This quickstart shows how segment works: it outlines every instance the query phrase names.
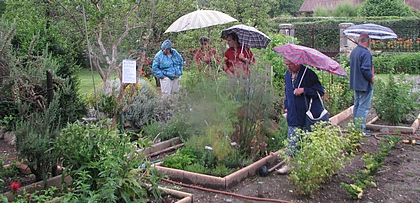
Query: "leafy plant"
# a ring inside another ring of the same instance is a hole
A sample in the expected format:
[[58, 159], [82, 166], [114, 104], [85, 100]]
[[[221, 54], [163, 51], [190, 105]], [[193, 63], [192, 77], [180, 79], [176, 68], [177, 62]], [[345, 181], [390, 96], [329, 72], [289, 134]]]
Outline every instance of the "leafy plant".
[[305, 131], [299, 129], [296, 134], [300, 136], [301, 140], [298, 144], [300, 148], [295, 157], [290, 160], [292, 167], [288, 180], [294, 185], [295, 189], [298, 194], [310, 195], [326, 181], [332, 177], [335, 172], [343, 168], [346, 161], [347, 160], [345, 150], [349, 142], [348, 138], [343, 137], [339, 126], [330, 126], [325, 122], [319, 122], [312, 127], [313, 131], [307, 134]]
[[56, 113], [58, 109], [58, 101], [56, 98], [50, 105], [48, 109], [44, 112], [32, 113], [28, 120], [21, 120], [17, 122], [14, 132], [16, 136], [16, 147], [20, 157], [28, 166], [31, 171], [36, 177], [36, 181], [45, 180], [48, 178], [48, 174], [51, 170], [54, 176], [58, 174], [54, 169], [58, 158], [54, 152], [50, 150], [52, 141], [59, 135], [60, 127], [59, 123], [60, 119]]
[[376, 111], [376, 113], [380, 119], [390, 122], [392, 124], [397, 124], [405, 122], [407, 115], [411, 113], [412, 110], [417, 109], [419, 105], [416, 101], [418, 99], [419, 93], [411, 91], [411, 83], [405, 79], [405, 75], [400, 75], [397, 80], [392, 74], [389, 74], [387, 82], [380, 80], [376, 82], [373, 101], [373, 107]]
[[73, 179], [72, 191], [65, 197], [66, 201], [73, 201], [78, 200], [82, 201], [115, 202], [123, 201], [130, 202], [134, 201], [143, 202], [148, 196], [150, 191], [152, 195], [158, 195], [161, 193], [157, 189], [157, 183], [163, 176], [157, 174], [157, 170], [151, 170], [150, 163], [146, 158], [144, 154], [137, 153], [137, 146], [142, 147], [149, 147], [149, 139], [141, 140], [134, 142], [130, 142], [130, 136], [126, 134], [118, 134], [115, 129], [109, 129], [109, 125], [101, 124], [84, 124], [80, 122], [75, 123], [71, 124], [61, 131], [61, 136], [55, 141], [53, 150], [60, 154], [63, 164], [66, 169], [65, 174], [70, 175]]
[[[32, 193], [28, 193], [25, 189], [22, 195], [20, 194], [16, 194], [14, 200], [10, 202], [11, 203], [21, 203], [40, 202], [53, 202], [54, 200], [58, 200], [54, 197], [59, 194], [60, 191], [56, 187], [52, 186], [44, 190], [36, 190]], [[7, 199], [7, 197], [0, 194], [0, 198], [1, 202], [5, 203], [9, 203], [8, 197]]]
[[347, 124], [346, 129], [347, 131], [345, 135], [348, 138], [350, 143], [346, 149], [350, 154], [352, 154], [357, 151], [360, 147], [360, 142], [363, 135], [362, 129], [361, 126], [361, 122], [364, 120], [361, 118], [357, 118], [355, 122], [352, 121]]
[[5, 130], [12, 130], [14, 125], [15, 125], [15, 122], [16, 118], [12, 115], [8, 115], [10, 116], [5, 116], [4, 118], [0, 120], [0, 126], [4, 126], [5, 128]]
[[372, 180], [374, 179], [375, 175], [380, 168], [384, 163], [384, 159], [388, 154], [389, 152], [395, 145], [400, 138], [398, 137], [389, 137], [384, 141], [380, 141], [380, 146], [381, 150], [380, 153], [367, 153], [362, 156], [362, 160], [364, 161], [365, 167], [364, 169], [359, 169], [356, 174], [352, 174], [348, 175], [354, 182], [353, 184], [350, 184], [342, 182], [340, 184], [350, 195], [354, 199], [361, 199], [363, 195], [363, 191], [365, 190], [367, 186], [371, 185], [372, 186], [377, 186]]
[[400, 0], [365, 0], [360, 6], [358, 13], [359, 16], [410, 16], [414, 16], [414, 13], [413, 13], [411, 8], [402, 1]]

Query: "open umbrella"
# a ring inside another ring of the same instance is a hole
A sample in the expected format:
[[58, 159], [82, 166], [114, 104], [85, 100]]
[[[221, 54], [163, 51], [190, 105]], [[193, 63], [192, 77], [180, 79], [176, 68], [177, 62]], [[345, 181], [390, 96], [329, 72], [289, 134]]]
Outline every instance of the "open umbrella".
[[344, 70], [339, 63], [331, 58], [315, 49], [303, 46], [291, 44], [287, 44], [273, 48], [273, 50], [281, 54], [292, 62], [296, 64], [302, 64], [316, 67], [320, 69], [336, 75], [343, 76], [347, 76]]
[[266, 48], [268, 44], [271, 40], [269, 37], [262, 32], [253, 27], [248, 26], [241, 24], [240, 24], [228, 28], [222, 31], [222, 33], [221, 38], [226, 39], [228, 34], [232, 33], [233, 32], [237, 34], [239, 39], [239, 43], [247, 46], [250, 48]]
[[358, 25], [354, 25], [349, 27], [345, 30], [343, 32], [345, 35], [350, 36], [359, 37], [360, 34], [364, 33], [368, 34], [371, 39], [387, 39], [398, 38], [396, 34], [395, 34], [393, 30], [387, 27], [375, 24], [360, 24]]
[[219, 11], [213, 10], [198, 10], [184, 15], [179, 18], [169, 26], [165, 32], [165, 33], [170, 32], [178, 32], [193, 29], [197, 29], [212, 26], [221, 24], [225, 24], [231, 22], [237, 21], [236, 19], [226, 14]]

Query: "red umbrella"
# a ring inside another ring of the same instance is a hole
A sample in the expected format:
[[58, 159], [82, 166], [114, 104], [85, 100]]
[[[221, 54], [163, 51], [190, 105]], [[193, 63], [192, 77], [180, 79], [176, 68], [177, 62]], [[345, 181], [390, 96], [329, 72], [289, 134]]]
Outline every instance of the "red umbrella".
[[328, 72], [334, 74], [341, 76], [347, 76], [344, 70], [339, 63], [331, 58], [315, 49], [303, 46], [291, 44], [287, 44], [273, 48], [273, 50], [281, 54], [292, 62], [296, 64], [302, 64], [315, 67]]

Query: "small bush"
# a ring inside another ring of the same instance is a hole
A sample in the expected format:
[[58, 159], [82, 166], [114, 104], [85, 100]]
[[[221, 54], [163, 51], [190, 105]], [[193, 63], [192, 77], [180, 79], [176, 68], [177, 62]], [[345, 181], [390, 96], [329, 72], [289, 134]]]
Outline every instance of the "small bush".
[[346, 161], [346, 155], [345, 150], [349, 143], [348, 139], [341, 135], [341, 131], [339, 126], [333, 126], [325, 125], [328, 123], [322, 122], [314, 124], [312, 133], [308, 133], [302, 130], [297, 130], [297, 135], [301, 137], [301, 141], [299, 144], [300, 148], [295, 157], [290, 160], [293, 167], [288, 178], [289, 181], [294, 185], [295, 189], [298, 194], [310, 195], [321, 186], [321, 184], [330, 179], [335, 172], [343, 168]]
[[59, 154], [64, 167], [66, 168], [65, 173], [73, 178], [71, 188], [74, 188], [65, 197], [65, 202], [73, 202], [77, 201], [86, 202], [92, 201], [97, 202], [142, 202], [151, 195], [158, 199], [160, 195], [157, 184], [163, 176], [158, 174], [157, 171], [150, 167], [151, 163], [147, 160], [145, 154], [137, 153], [137, 146], [143, 148], [150, 147], [148, 139], [131, 142], [130, 137], [126, 134], [118, 134], [116, 129], [110, 129], [108, 124], [99, 123], [95, 124], [84, 124], [80, 122], [74, 122], [62, 130], [61, 135], [54, 143], [54, 150]]
[[397, 79], [391, 74], [388, 75], [388, 80], [385, 82], [381, 80], [376, 81], [373, 102], [373, 107], [376, 111], [379, 118], [392, 124], [399, 124], [405, 122], [407, 117], [413, 110], [418, 108], [419, 104], [417, 101], [419, 94], [415, 92], [411, 91], [412, 83], [406, 80], [404, 75], [400, 75], [398, 79]]

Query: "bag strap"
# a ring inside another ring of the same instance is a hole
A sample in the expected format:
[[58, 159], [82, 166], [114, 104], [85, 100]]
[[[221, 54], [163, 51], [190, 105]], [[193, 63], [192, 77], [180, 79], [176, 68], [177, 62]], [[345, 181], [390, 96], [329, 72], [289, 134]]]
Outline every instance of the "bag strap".
[[305, 75], [307, 68], [305, 65], [305, 69], [302, 75], [301, 79], [297, 88], [300, 88], [300, 86]]
[[[322, 98], [321, 97], [318, 91], [317, 90], [317, 94], [320, 100], [321, 104], [323, 108], [324, 109], [325, 109]], [[308, 110], [312, 109], [311, 108], [312, 103], [312, 99], [311, 97]]]

